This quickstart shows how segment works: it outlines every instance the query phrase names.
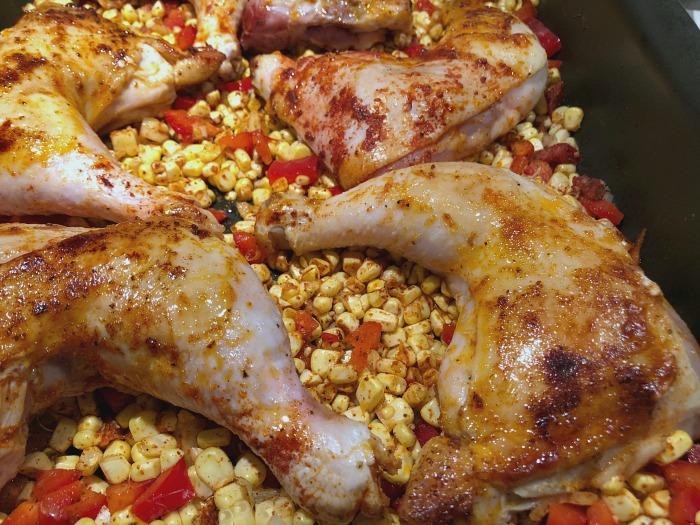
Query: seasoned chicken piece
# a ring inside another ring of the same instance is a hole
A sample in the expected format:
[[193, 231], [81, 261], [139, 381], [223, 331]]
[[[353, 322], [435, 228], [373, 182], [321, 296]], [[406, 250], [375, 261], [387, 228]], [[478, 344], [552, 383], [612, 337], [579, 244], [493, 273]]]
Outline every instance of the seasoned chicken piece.
[[384, 40], [388, 31], [407, 33], [412, 32], [412, 14], [410, 0], [395, 0], [370, 2], [327, 0], [310, 1], [306, 0], [287, 1], [275, 0], [248, 0], [243, 13], [241, 43], [245, 49], [268, 53], [274, 51], [284, 49], [296, 44], [310, 44], [334, 50], [349, 49], [367, 49], [373, 45]]
[[384, 247], [443, 276], [461, 311], [455, 333], [441, 366], [437, 385], [443, 434], [424, 446], [398, 510], [404, 524], [446, 523], [468, 517], [474, 524], [505, 523], [511, 510], [529, 507], [539, 498], [599, 485], [614, 475], [630, 475], [663, 449], [665, 434], [680, 428], [698, 436], [700, 407], [698, 344], [665, 300], [657, 285], [649, 280], [628, 253], [629, 245], [608, 221], [596, 221], [562, 197], [525, 178], [506, 171], [471, 163], [436, 163], [390, 172], [330, 199], [315, 201], [292, 195], [275, 194], [258, 216], [257, 233], [267, 247], [290, 247], [296, 252], [355, 245]]
[[288, 494], [325, 523], [347, 523], [361, 509], [377, 515], [385, 500], [377, 482], [373, 443], [368, 427], [324, 408], [309, 395], [297, 377], [286, 333], [278, 310], [250, 266], [233, 247], [187, 220], [162, 217], [147, 221], [133, 221], [69, 236], [63, 229], [12, 224], [0, 226], [0, 259], [6, 259], [6, 245], [11, 253], [40, 247], [42, 234], [49, 247], [28, 252], [0, 265], [0, 487], [13, 477], [22, 461], [29, 415], [62, 396], [75, 395], [105, 384], [119, 385], [147, 393], [203, 415], [235, 432], [268, 464]]
[[208, 211], [203, 210], [189, 197], [152, 186], [122, 169], [95, 132], [105, 132], [170, 107], [179, 87], [200, 82], [215, 71], [223, 57], [211, 49], [184, 54], [177, 52], [161, 40], [137, 36], [104, 19], [92, 10], [46, 3], [21, 18], [16, 25], [0, 32], [0, 74], [3, 84], [0, 94], [0, 192], [3, 196], [0, 215], [50, 214], [58, 213], [120, 221], [160, 214], [173, 214], [192, 219], [212, 231], [221, 231], [221, 227]]
[[305, 57], [295, 61], [278, 54], [258, 56], [251, 62], [253, 83], [278, 116], [294, 128], [301, 139], [305, 140], [346, 189], [388, 170], [429, 161], [461, 159], [471, 155], [511, 128], [529, 112], [540, 97], [546, 82], [547, 58], [537, 39], [521, 21], [494, 8], [487, 8], [475, 0], [457, 3], [447, 10], [445, 35], [436, 46], [414, 58], [399, 58], [388, 54], [368, 52], [350, 52]]
[[208, 45], [224, 54], [229, 63], [239, 59], [241, 51], [238, 36], [243, 10], [246, 4], [245, 0], [190, 0], [196, 12], [198, 25], [197, 42], [201, 44]]

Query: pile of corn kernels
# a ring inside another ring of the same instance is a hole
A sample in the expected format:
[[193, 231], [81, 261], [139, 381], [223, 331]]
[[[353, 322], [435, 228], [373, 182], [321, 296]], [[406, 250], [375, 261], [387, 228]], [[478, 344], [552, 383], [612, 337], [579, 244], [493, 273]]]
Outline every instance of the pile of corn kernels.
[[[442, 279], [419, 266], [381, 250], [352, 248], [340, 251], [328, 250], [295, 256], [280, 253], [252, 266], [281, 311], [301, 382], [320, 403], [343, 415], [365, 423], [398, 460], [398, 468], [382, 473], [389, 484], [400, 487], [406, 483], [421, 447], [414, 431], [419, 423], [438, 428], [440, 412], [435, 389], [440, 364], [446, 348], [442, 332], [458, 318], [457, 307]], [[31, 500], [36, 471], [54, 468], [79, 469], [85, 486], [103, 494], [111, 484], [152, 479], [184, 457], [197, 496], [191, 502], [155, 521], [151, 525], [182, 525], [218, 523], [225, 525], [311, 524], [315, 521], [305, 510], [296, 507], [256, 456], [228, 431], [187, 411], [169, 405], [145, 394], [132, 393], [118, 410], [104, 404], [108, 393], [98, 392], [60, 401], [35, 418], [30, 437], [30, 448], [18, 477], [0, 494], [0, 504], [8, 511], [24, 500]], [[219, 199], [234, 205], [240, 218], [230, 228], [252, 234], [257, 209], [275, 192], [291, 191], [328, 199], [337, 183], [324, 173], [316, 184], [288, 183], [284, 177], [270, 184], [257, 152], [229, 151], [205, 133], [192, 144], [182, 144], [163, 118], [145, 118], [139, 125], [111, 132], [109, 144], [124, 168], [151, 183], [194, 196], [206, 208]], [[273, 160], [300, 159], [312, 153], [291, 131], [264, 110], [264, 103], [251, 91], [223, 91], [210, 81], [199, 87], [198, 100], [187, 112], [231, 133], [260, 129], [268, 138]], [[613, 478], [598, 491], [574, 493], [567, 501], [587, 506], [602, 497], [620, 523], [668, 525], [669, 490], [661, 476], [644, 470], [627, 479]], [[508, 138], [497, 141], [471, 160], [508, 169], [514, 161], [513, 141], [528, 142], [535, 152], [553, 144], [565, 143], [579, 149], [572, 134], [579, 129], [584, 115], [580, 108], [560, 106], [550, 112], [543, 98], [523, 122], [518, 124]], [[163, 25], [164, 4], [159, 0], [101, 11], [103, 16], [135, 31], [158, 35], [175, 45], [173, 31]], [[349, 363], [350, 353], [341, 340], [368, 320], [381, 324], [381, 346], [368, 355], [368, 366], [360, 373]], [[441, 37], [443, 30], [439, 11], [443, 1], [433, 0], [436, 12], [414, 11], [415, 40], [428, 47]], [[544, 182], [575, 202], [574, 180], [578, 175], [575, 164], [561, 163]], [[82, 518], [79, 525], [135, 525], [143, 523], [126, 508], [111, 515], [105, 509], [96, 519]], [[665, 464], [682, 456], [694, 444], [685, 432], [669, 435], [667, 450], [656, 460]], [[414, 40], [411, 35], [396, 35], [383, 49], [396, 53]], [[518, 523], [537, 523], [547, 514], [545, 504], [519, 517]], [[500, 0], [491, 4], [509, 12], [518, 8], [521, 0]], [[197, 24], [190, 4], [179, 6], [188, 24]], [[313, 317], [313, 326], [297, 326], [299, 311]], [[561, 80], [558, 68], [549, 68], [549, 86]], [[390, 509], [377, 523], [399, 523]], [[244, 59], [237, 72], [244, 77], [250, 74]]]

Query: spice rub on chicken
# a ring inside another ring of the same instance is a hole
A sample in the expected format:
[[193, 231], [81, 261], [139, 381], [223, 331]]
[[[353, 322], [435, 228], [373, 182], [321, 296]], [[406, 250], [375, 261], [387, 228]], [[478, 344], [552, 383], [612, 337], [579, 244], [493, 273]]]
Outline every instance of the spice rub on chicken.
[[191, 219], [214, 231], [222, 230], [216, 220], [184, 195], [154, 187], [121, 168], [98, 134], [157, 113], [171, 105], [179, 88], [201, 82], [215, 72], [223, 58], [221, 54], [209, 48], [184, 52], [177, 51], [161, 39], [138, 36], [121, 28], [87, 8], [46, 3], [21, 17], [16, 25], [0, 33], [0, 190], [3, 195], [3, 213], [13, 215], [57, 213], [119, 221], [161, 214], [177, 215]]
[[523, 21], [477, 1], [458, 2], [445, 9], [445, 32], [437, 44], [414, 57], [399, 57], [385, 53], [354, 51], [304, 57], [295, 61], [278, 53], [258, 56], [251, 62], [253, 83], [278, 116], [297, 131], [346, 189], [388, 170], [424, 162], [462, 159], [477, 152], [497, 137], [507, 132], [532, 109], [544, 89], [547, 72], [547, 57], [537, 39]]

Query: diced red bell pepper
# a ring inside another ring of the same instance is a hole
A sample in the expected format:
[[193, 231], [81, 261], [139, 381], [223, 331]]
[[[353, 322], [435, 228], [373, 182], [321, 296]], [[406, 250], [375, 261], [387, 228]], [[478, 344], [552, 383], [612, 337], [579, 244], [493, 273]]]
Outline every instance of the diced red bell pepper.
[[689, 463], [696, 464], [700, 464], [700, 445], [695, 444], [687, 451], [685, 458]]
[[318, 172], [317, 168], [318, 160], [314, 154], [303, 158], [287, 161], [275, 161], [268, 167], [267, 176], [271, 183], [283, 177], [291, 184], [297, 182], [297, 177], [302, 176], [307, 176], [310, 184], [312, 184], [318, 180]]
[[540, 43], [544, 49], [548, 57], [550, 57], [560, 50], [562, 46], [559, 38], [541, 22], [536, 17], [530, 17], [522, 21], [533, 31], [533, 32], [537, 37]]
[[223, 92], [246, 91], [250, 91], [254, 89], [251, 77], [246, 77], [242, 79], [237, 81], [231, 81], [220, 84], [219, 90]]
[[700, 488], [700, 465], [681, 460], [678, 460], [662, 467], [662, 474], [671, 487], [677, 483], [681, 483], [695, 486]]
[[236, 134], [227, 134], [223, 135], [217, 139], [217, 143], [234, 151], [237, 149], [242, 149], [252, 156], [254, 147], [252, 132], [244, 131]]
[[346, 336], [344, 340], [347, 344], [353, 346], [351, 357], [348, 363], [359, 373], [363, 371], [367, 366], [369, 351], [378, 349], [381, 336], [381, 324], [374, 321], [369, 321], [364, 323], [357, 329]]
[[39, 507], [37, 503], [28, 501], [24, 501], [15, 508], [3, 522], [3, 524], [12, 525], [37, 525], [39, 520]]
[[219, 223], [223, 222], [228, 218], [228, 214], [224, 211], [212, 208], [208, 209], [208, 210], [214, 217]]
[[343, 188], [340, 186], [333, 186], [329, 188], [328, 189], [333, 196], [338, 195], [343, 192]]
[[78, 501], [83, 491], [83, 487], [79, 480], [63, 486], [39, 499], [39, 525], [69, 525], [66, 507]]
[[434, 427], [422, 419], [419, 419], [415, 426], [414, 431], [417, 440], [421, 446], [425, 446], [428, 441], [433, 438], [440, 435], [439, 430]]
[[188, 114], [185, 110], [174, 109], [164, 110], [164, 117], [169, 126], [177, 133], [181, 136], [183, 142], [188, 143], [193, 141], [194, 137], [195, 127], [202, 128], [206, 131], [207, 135], [213, 137], [218, 133], [218, 129], [208, 121], [200, 117]]
[[695, 515], [700, 511], [700, 490], [697, 486], [683, 483], [677, 483], [671, 486], [671, 498], [669, 503], [668, 518], [675, 525], [695, 525]]
[[589, 525], [616, 525], [617, 521], [609, 507], [602, 499], [598, 499], [597, 501], [586, 509], [586, 517]]
[[530, 141], [524, 140], [515, 140], [510, 146], [513, 155], [518, 156], [523, 156], [529, 159], [532, 158], [535, 152], [534, 145]]
[[516, 155], [513, 159], [510, 168], [511, 171], [517, 174], [522, 174], [529, 163], [529, 159], [527, 157], [520, 155]]
[[188, 110], [197, 103], [197, 99], [196, 98], [184, 95], [178, 95], [172, 105], [172, 109]]
[[270, 165], [272, 162], [272, 156], [271, 151], [269, 147], [268, 141], [270, 140], [261, 130], [257, 129], [252, 132], [252, 138], [255, 150], [265, 165]]
[[533, 159], [523, 171], [523, 175], [534, 177], [539, 176], [544, 183], [548, 182], [551, 178], [553, 173], [552, 169], [548, 163], [544, 161], [536, 159]]
[[419, 11], [424, 11], [431, 15], [438, 9], [428, 0], [416, 0], [414, 4], [415, 9]]
[[321, 337], [322, 340], [328, 343], [332, 344], [340, 341], [340, 337], [336, 334], [332, 332], [322, 332]]
[[402, 49], [402, 50], [409, 58], [414, 58], [420, 55], [423, 50], [427, 49], [421, 44], [417, 42]]
[[308, 313], [304, 311], [297, 311], [294, 316], [296, 328], [300, 332], [302, 336], [305, 341], [309, 341], [313, 332], [320, 326], [319, 322], [315, 319]]
[[563, 62], [562, 60], [554, 59], [549, 59], [548, 62], [548, 68], [551, 69], [555, 68], [559, 69], [563, 66]]
[[148, 487], [155, 481], [149, 480], [138, 482], [128, 480], [124, 482], [116, 485], [111, 485], [106, 489], [107, 507], [112, 514], [120, 510], [124, 509], [133, 504], [140, 495], [145, 492]]
[[238, 231], [233, 231], [233, 238], [238, 249], [249, 264], [258, 264], [264, 262], [267, 255], [263, 249], [259, 245], [254, 235], [250, 233]]
[[525, 20], [532, 17], [536, 17], [537, 13], [536, 7], [535, 7], [530, 0], [523, 0], [521, 8], [517, 10], [514, 14], [522, 20]]
[[42, 500], [51, 493], [80, 479], [81, 473], [79, 470], [71, 469], [51, 469], [49, 470], [39, 471], [37, 474], [33, 492], [37, 500]]
[[445, 323], [443, 326], [443, 330], [441, 335], [441, 339], [445, 344], [449, 345], [451, 342], [455, 332], [456, 324], [454, 323]]
[[608, 219], [613, 225], [618, 226], [624, 217], [623, 213], [611, 202], [605, 199], [595, 201], [591, 201], [581, 197], [579, 200], [587, 211], [594, 217], [598, 219]]
[[171, 30], [177, 27], [183, 28], [185, 24], [185, 20], [182, 13], [179, 8], [175, 8], [168, 11], [164, 17], [163, 24]]
[[380, 481], [380, 485], [384, 493], [392, 500], [399, 498], [404, 494], [406, 487], [405, 485], [390, 482], [382, 477]]
[[546, 525], [587, 525], [587, 519], [585, 510], [581, 507], [566, 503], [555, 503], [550, 506], [548, 515]]
[[107, 503], [107, 497], [104, 495], [89, 489], [84, 489], [78, 501], [65, 507], [66, 514], [69, 524], [75, 523], [80, 519], [85, 517], [95, 519], [100, 511]]
[[183, 457], [175, 465], [161, 473], [149, 487], [132, 504], [131, 510], [134, 515], [147, 522], [151, 522], [165, 514], [178, 508], [193, 499], [196, 494], [187, 473], [187, 467]]
[[106, 402], [109, 407], [115, 414], [119, 412], [134, 401], [134, 396], [120, 391], [110, 387], [103, 387], [98, 392], [100, 397]]
[[190, 25], [185, 25], [180, 31], [175, 34], [175, 40], [178, 47], [183, 50], [188, 49], [194, 45], [196, 39], [197, 31], [197, 27]]

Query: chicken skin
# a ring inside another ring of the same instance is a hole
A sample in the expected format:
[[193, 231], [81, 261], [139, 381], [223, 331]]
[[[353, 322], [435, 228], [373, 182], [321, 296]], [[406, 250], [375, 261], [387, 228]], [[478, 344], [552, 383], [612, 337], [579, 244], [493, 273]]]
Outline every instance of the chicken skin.
[[397, 0], [368, 2], [325, 0], [311, 2], [304, 0], [289, 1], [273, 0], [248, 0], [243, 13], [241, 40], [242, 46], [247, 50], [267, 53], [299, 44], [311, 44], [319, 47], [336, 50], [352, 49], [366, 49], [384, 40], [388, 31], [407, 33], [412, 31], [411, 4], [409, 0]]
[[[15, 224], [0, 225], [0, 305], [0, 487], [14, 476], [23, 459], [28, 416], [61, 397], [83, 393], [107, 383], [148, 393], [203, 415], [236, 433], [267, 463], [291, 497], [323, 523], [348, 523], [359, 510], [377, 515], [386, 501], [377, 482], [373, 440], [367, 427], [323, 407], [310, 396], [297, 377], [281, 315], [248, 263], [233, 247], [193, 223], [181, 219], [162, 217], [146, 221], [134, 221], [78, 233], [58, 227]], [[14, 257], [8, 260], [5, 247]]]
[[346, 52], [304, 57], [295, 61], [278, 53], [258, 56], [251, 63], [253, 83], [277, 115], [294, 129], [346, 189], [385, 171], [429, 161], [462, 159], [477, 152], [497, 137], [507, 132], [533, 108], [545, 86], [547, 71], [546, 53], [528, 27], [518, 19], [477, 1], [457, 2], [445, 9], [445, 34], [436, 46], [412, 58], [372, 52]]
[[663, 448], [666, 434], [679, 428], [698, 436], [700, 407], [698, 344], [665, 300], [657, 285], [647, 278], [628, 252], [629, 245], [609, 222], [592, 220], [583, 210], [531, 180], [504, 170], [468, 163], [436, 163], [389, 172], [328, 200], [315, 201], [292, 195], [275, 194], [258, 216], [257, 236], [269, 249], [291, 247], [296, 253], [354, 245], [383, 247], [443, 276], [461, 311], [453, 338], [441, 365], [437, 387], [443, 435], [428, 442], [422, 450], [398, 509], [403, 524], [447, 523], [464, 517], [474, 524], [505, 523], [511, 510], [527, 508], [542, 498], [602, 484], [613, 475], [631, 475]]
[[152, 186], [121, 168], [98, 135], [168, 108], [180, 87], [201, 82], [215, 71], [223, 57], [211, 48], [180, 54], [160, 39], [140, 37], [122, 29], [90, 9], [46, 3], [19, 19], [16, 25], [0, 33], [0, 184], [3, 199], [0, 205], [0, 215], [61, 214], [120, 221], [162, 214], [178, 215], [195, 221], [212, 231], [222, 231], [215, 219], [187, 196]]

